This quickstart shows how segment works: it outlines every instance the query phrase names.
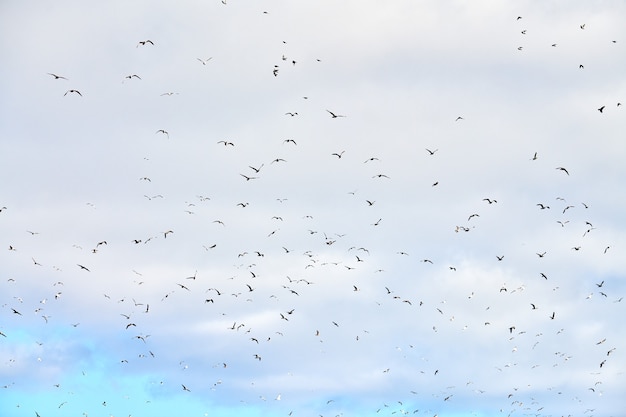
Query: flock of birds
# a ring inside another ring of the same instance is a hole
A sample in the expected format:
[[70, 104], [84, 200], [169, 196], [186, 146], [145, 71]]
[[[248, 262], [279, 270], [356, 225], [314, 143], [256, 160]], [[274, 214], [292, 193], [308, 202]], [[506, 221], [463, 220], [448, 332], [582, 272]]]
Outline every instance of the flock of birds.
[[[176, 191], [149, 174], [132, 179], [140, 183], [134, 203], [147, 218], [174, 209], [186, 220], [142, 234], [110, 229], [110, 235], [92, 235], [68, 247], [61, 247], [54, 237], [41, 230], [23, 230], [24, 236], [2, 236], [13, 270], [9, 276], [2, 272], [0, 287], [0, 349], [5, 369], [0, 371], [0, 397], [11, 403], [11, 391], [20, 388], [7, 369], [18, 366], [19, 359], [5, 356], [24, 340], [21, 329], [26, 323], [36, 341], [37, 360], [43, 364], [57, 359], [47, 357], [47, 327], [65, 328], [63, 337], [79, 339], [100, 333], [129, 352], [104, 366], [178, 369], [169, 379], [152, 381], [157, 388], [189, 396], [238, 391], [228, 378], [260, 387], [241, 402], [270, 408], [289, 400], [290, 379], [279, 388], [256, 380], [267, 362], [290, 376], [306, 373], [310, 366], [334, 372], [322, 363], [336, 351], [339, 358], [333, 365], [352, 360], [339, 352], [354, 350], [356, 358], [372, 356], [377, 378], [396, 375], [407, 389], [373, 407], [371, 415], [442, 415], [447, 410], [477, 409], [483, 398], [499, 402], [502, 415], [561, 415], [546, 405], [562, 394], [563, 387], [541, 386], [541, 378], [567, 365], [573, 357], [559, 337], [568, 331], [558, 325], [561, 314], [558, 299], [568, 284], [555, 267], [545, 267], [542, 262], [563, 248], [531, 248], [521, 257], [535, 269], [534, 276], [516, 279], [514, 284], [478, 281], [476, 288], [465, 291], [471, 283], [460, 284], [461, 291], [447, 285], [471, 274], [467, 264], [456, 264], [378, 239], [377, 231], [395, 222], [376, 208], [384, 204], [385, 193], [365, 195], [357, 187], [342, 191], [343, 197], [327, 209], [341, 217], [338, 222], [324, 222], [334, 217], [294, 195], [270, 195], [268, 188], [239, 201], [225, 191], [225, 196], [208, 195], [201, 190], [183, 202], [165, 203]], [[440, 344], [450, 340], [473, 344], [465, 335], [472, 332], [511, 352], [511, 362], [483, 364], [491, 369], [486, 378], [501, 378], [503, 392], [488, 392], [486, 379], [462, 370], [446, 368], [446, 357], [419, 351], [421, 338], [450, 355], [463, 354]], [[549, 220], [556, 230], [576, 228], [579, 240], [565, 244], [572, 254], [583, 253], [598, 220], [592, 218], [594, 202], [572, 202], [556, 195], [553, 201], [534, 201], [532, 210], [558, 214]], [[622, 347], [623, 337], [606, 334], [601, 339], [584, 341], [594, 351], [593, 366], [584, 365], [586, 389], [567, 399], [581, 415], [593, 416], [595, 409], [584, 404], [591, 394], [597, 407], [607, 369]], [[480, 221], [507, 203], [500, 195], [477, 197], [466, 214], [440, 233], [458, 241], [480, 230]], [[251, 188], [263, 183], [265, 173], [289, 164], [289, 157], [277, 157], [232, 167], [233, 178]], [[294, 411], [293, 401], [282, 415], [349, 416], [345, 393], [308, 404], [309, 414]], [[357, 184], [380, 181], [394, 182], [395, 175], [381, 169], [385, 158], [377, 155], [358, 160], [363, 167]], [[616, 283], [607, 279], [589, 283], [585, 300], [592, 302], [593, 296], [618, 309], [623, 297], [610, 291]], [[167, 351], [160, 337], [160, 325], [173, 317], [181, 323], [180, 352]], [[62, 374], [52, 374], [58, 381], [45, 381], [58, 400], [57, 409], [65, 410], [78, 400], [59, 380], [68, 378]], [[313, 362], [299, 370], [280, 367], [285, 349], [300, 350]], [[237, 139], [213, 140], [211, 150], [227, 160], [241, 148]], [[330, 170], [356, 154], [353, 147], [337, 148], [321, 163]], [[285, 64], [294, 69], [301, 63], [283, 54], [267, 73], [270, 82], [279, 82]], [[0, 223], [3, 227], [19, 218], [11, 201], [1, 201]], [[157, 141], [176, 141], [168, 128], [146, 126], [147, 135]], [[101, 415], [120, 399], [104, 398], [91, 409], [82, 410], [84, 416]], [[334, 124], [352, 118], [327, 105], [316, 109]], [[90, 94], [88, 86], [72, 87], [64, 90], [65, 100], [82, 100]], [[490, 254], [489, 269], [498, 269], [517, 254], [503, 253]], [[440, 158], [447, 151], [441, 146], [425, 145], [420, 160]], [[289, 149], [293, 156], [303, 142], [297, 138], [278, 139], [275, 148]], [[16, 409], [37, 417], [49, 417], [35, 404], [15, 404]], [[508, 379], [507, 372], [521, 368], [532, 377], [520, 384]], [[395, 276], [409, 265], [425, 277], [416, 283], [413, 276]], [[144, 39], [135, 44], [136, 49], [159, 48], [158, 40]], [[49, 72], [50, 81], [70, 85], [73, 77]], [[398, 324], [367, 323], [370, 314], [385, 316]], [[612, 256], [611, 242], [604, 242], [593, 256]], [[188, 347], [197, 342], [227, 346], [206, 348], [207, 354]], [[203, 67], [220, 64], [217, 59], [189, 57]], [[305, 113], [291, 109], [279, 115], [286, 120], [296, 120]], [[531, 171], [542, 155], [534, 151], [525, 157]], [[140, 253], [138, 265], [125, 264], [128, 251]], [[122, 82], [150, 82], [134, 73], [123, 76]], [[319, 321], [315, 316], [321, 305], [334, 320]], [[570, 168], [555, 165], [553, 173], [570, 178]], [[554, 356], [540, 364], [528, 362], [550, 351]], [[379, 353], [376, 344], [383, 337], [392, 348]], [[402, 367], [420, 368], [419, 375], [402, 375]], [[96, 319], [81, 312], [94, 306], [101, 311]], [[182, 265], [173, 259], [182, 252], [192, 253]], [[435, 178], [425, 187], [438, 192], [441, 180]], [[453, 115], [449, 123], [464, 124], [468, 117]], [[64, 263], [56, 264], [51, 253], [64, 252]], [[99, 203], [87, 202], [89, 211], [104, 210]], [[169, 91], [160, 94], [164, 100], [183, 94]], [[434, 288], [440, 299], [422, 298]], [[88, 369], [64, 371], [86, 376]], [[407, 343], [406, 331], [414, 333], [413, 343]], [[342, 204], [357, 212], [352, 219]], [[142, 415], [140, 410], [129, 410], [127, 415]], [[161, 361], [161, 365], [143, 365], [147, 361]], [[109, 279], [110, 274], [122, 274], [124, 278]], [[604, 114], [608, 109], [604, 104], [596, 110]], [[89, 306], [81, 299], [89, 292]], [[439, 384], [446, 377], [455, 384]], [[244, 241], [238, 249], [232, 241]], [[508, 315], [506, 305], [516, 312]], [[193, 244], [180, 241], [186, 236]]]

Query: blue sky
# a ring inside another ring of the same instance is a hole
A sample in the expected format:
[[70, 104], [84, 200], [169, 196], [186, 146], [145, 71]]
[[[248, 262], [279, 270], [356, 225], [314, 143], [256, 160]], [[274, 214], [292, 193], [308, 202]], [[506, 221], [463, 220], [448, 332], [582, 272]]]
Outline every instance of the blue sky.
[[89, 416], [391, 416], [620, 415], [624, 409], [624, 297], [626, 293], [624, 167], [626, 36], [623, 2], [481, 1], [265, 1], [103, 2], [27, 0], [0, 4], [0, 89], [0, 176], [0, 414], [12, 417]]

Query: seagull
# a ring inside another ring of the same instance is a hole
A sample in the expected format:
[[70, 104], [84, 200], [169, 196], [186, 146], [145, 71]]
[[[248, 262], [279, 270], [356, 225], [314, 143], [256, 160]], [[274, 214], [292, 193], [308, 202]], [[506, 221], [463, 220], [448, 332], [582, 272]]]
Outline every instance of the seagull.
[[243, 174], [239, 174], [247, 180], [245, 181], [248, 181], [253, 179], [257, 179], [260, 177], [253, 177], [247, 176]]
[[229, 146], [227, 145], [234, 146], [234, 143], [223, 140], [216, 142], [219, 144], [221, 143], [225, 145], [223, 146]]
[[564, 172], [569, 176], [569, 172], [567, 171], [568, 170], [562, 167], [558, 167], [555, 169], [560, 170]]
[[198, 58], [196, 59], [202, 63], [202, 65], [207, 65], [205, 64], [213, 58], [211, 57], [208, 58], [204, 60], [200, 58]]
[[68, 89], [64, 95], [65, 96], [69, 93], [75, 93], [82, 97], [82, 95], [79, 91], [74, 89], [70, 89], [69, 91]]
[[425, 150], [432, 156], [433, 155], [439, 150], [437, 149], [436, 149], [433, 151], [429, 150], [431, 149], [426, 148]]
[[90, 270], [86, 267], [80, 264], [77, 264], [77, 266], [79, 266], [81, 270], [87, 270], [85, 271], [90, 272]]
[[160, 129], [156, 131], [155, 134], [161, 133], [166, 135], [169, 139], [169, 134], [166, 130], [162, 129]]
[[331, 117], [333, 118], [346, 117], [345, 115], [341, 115], [337, 114], [334, 113], [329, 110], [325, 110], [329, 113], [330, 113]]
[[55, 78], [53, 79], [60, 79], [69, 80], [66, 77], [60, 76], [56, 74], [52, 73], [47, 73], [47, 74], [52, 76], [53, 77]]
[[344, 151], [346, 150], [342, 151], [339, 153], [333, 153], [330, 155], [337, 156], [339, 160], [340, 158], [341, 160], [342, 155], [346, 152]]
[[604, 105], [602, 106], [601, 107], [597, 109], [600, 113], [603, 113], [603, 111], [605, 107]]

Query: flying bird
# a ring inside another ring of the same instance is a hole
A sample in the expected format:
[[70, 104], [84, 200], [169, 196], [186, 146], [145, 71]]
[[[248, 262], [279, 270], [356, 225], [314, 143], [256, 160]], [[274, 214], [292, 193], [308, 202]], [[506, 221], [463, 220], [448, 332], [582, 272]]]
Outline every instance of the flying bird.
[[61, 79], [68, 80], [67, 78], [53, 73], [47, 73], [47, 74], [52, 76], [53, 77], [55, 78], [53, 79]]
[[331, 116], [332, 118], [347, 117], [344, 115], [336, 114], [330, 111], [331, 110], [326, 110]]
[[69, 89], [71, 90], [67, 90], [64, 95], [65, 96], [69, 93], [73, 93], [77, 94], [82, 97], [82, 93], [81, 95], [80, 91], [73, 89]]
[[600, 113], [603, 113], [603, 111], [605, 107], [604, 105], [602, 106], [601, 107], [597, 109]]
[[558, 167], [555, 169], [560, 170], [564, 172], [569, 176], [569, 173], [566, 168], [560, 167]]

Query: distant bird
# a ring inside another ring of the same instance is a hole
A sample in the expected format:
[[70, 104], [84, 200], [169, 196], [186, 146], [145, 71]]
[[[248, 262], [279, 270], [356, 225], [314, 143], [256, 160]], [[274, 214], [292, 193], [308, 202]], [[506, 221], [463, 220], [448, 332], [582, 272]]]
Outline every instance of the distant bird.
[[224, 144], [224, 146], [234, 146], [234, 143], [227, 141], [223, 140], [216, 142], [219, 144]]
[[259, 173], [262, 168], [264, 165], [265, 164], [261, 164], [258, 168], [251, 166], [248, 167], [250, 168], [254, 171], [256, 172], [254, 173]]
[[141, 80], [141, 77], [135, 74], [131, 74], [133, 75], [129, 75], [125, 76], [125, 79], [129, 79], [136, 78], [140, 80]]
[[169, 134], [166, 130], [162, 129], [160, 129], [156, 131], [155, 134], [161, 133], [166, 135], [169, 139]]
[[292, 139], [287, 139], [282, 142], [284, 143], [294, 143], [292, 144], [297, 145], [296, 141]]
[[472, 214], [468, 217], [468, 221], [472, 219], [474, 217], [481, 217], [477, 214]]
[[425, 150], [432, 156], [433, 155], [439, 150], [437, 149], [436, 149], [433, 151], [429, 150], [431, 149], [426, 148]]
[[346, 151], [342, 151], [339, 153], [333, 153], [330, 155], [337, 156], [339, 160], [340, 158], [341, 160], [341, 158], [345, 152]]
[[504, 255], [500, 256], [495, 255], [497, 256], [496, 257], [498, 261], [502, 261], [504, 257]]
[[458, 116], [455, 120], [456, 121], [463, 120], [465, 119], [461, 116]]
[[580, 25], [580, 27], [583, 31], [585, 28], [585, 24], [581, 24], [583, 25]]
[[545, 256], [546, 252], [545, 251], [542, 253], [535, 253], [541, 258], [543, 258]]
[[59, 79], [68, 80], [67, 78], [53, 73], [47, 73], [47, 74], [52, 76], [53, 77], [55, 78], [53, 79]]
[[152, 41], [148, 39], [149, 40], [139, 41], [136, 47], [141, 46], [139, 45], [144, 46], [147, 44], [154, 45], [153, 41]]
[[493, 199], [485, 198], [481, 201], [486, 201], [490, 204], [497, 203], [497, 200]]
[[249, 181], [253, 179], [257, 179], [260, 177], [253, 177], [247, 176], [243, 174], [239, 174], [247, 180], [245, 181]]
[[64, 95], [65, 96], [69, 93], [73, 93], [77, 94], [82, 97], [82, 93], [81, 95], [80, 91], [73, 89], [69, 89], [71, 90], [67, 90]]
[[208, 58], [204, 60], [200, 58], [198, 58], [196, 59], [202, 63], [202, 65], [207, 65], [205, 64], [213, 58], [211, 57]]
[[86, 267], [80, 264], [77, 264], [78, 268], [79, 266], [81, 270], [87, 270], [85, 271], [90, 272], [90, 270]]
[[600, 113], [603, 113], [603, 111], [605, 107], [604, 105], [602, 106], [601, 107], [597, 109]]
[[555, 312], [553, 312], [550, 317], [550, 319], [554, 320], [555, 318]]
[[531, 306], [533, 310], [537, 309], [538, 308], [534, 305], [536, 304], [531, 303]]
[[366, 201], [368, 205], [369, 206], [373, 206], [375, 202], [375, 201], [366, 200]]
[[184, 385], [184, 384], [181, 384], [184, 391], [192, 392]]
[[548, 209], [550, 209], [550, 207], [541, 203], [537, 203], [539, 204], [535, 204], [540, 207], [541, 210]]
[[532, 160], [537, 160], [537, 153], [536, 151], [531, 159]]
[[558, 167], [555, 169], [560, 170], [564, 172], [569, 176], [569, 173], [566, 168], [560, 167]]
[[173, 230], [169, 230], [165, 232], [164, 233], [164, 238], [167, 238], [167, 235], [173, 233]]
[[335, 118], [345, 117], [347, 116], [343, 115], [336, 114], [329, 110], [325, 110], [332, 116], [330, 117]]
[[299, 114], [296, 112], [286, 112], [285, 115], [289, 115], [289, 116], [293, 117]]

